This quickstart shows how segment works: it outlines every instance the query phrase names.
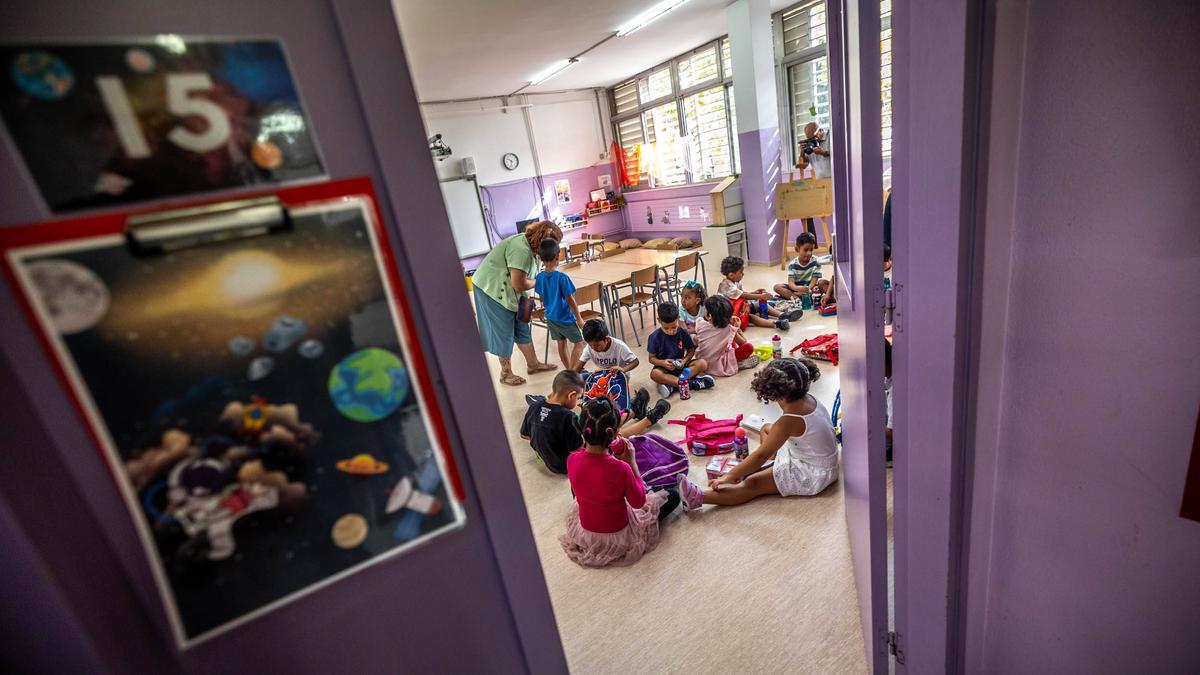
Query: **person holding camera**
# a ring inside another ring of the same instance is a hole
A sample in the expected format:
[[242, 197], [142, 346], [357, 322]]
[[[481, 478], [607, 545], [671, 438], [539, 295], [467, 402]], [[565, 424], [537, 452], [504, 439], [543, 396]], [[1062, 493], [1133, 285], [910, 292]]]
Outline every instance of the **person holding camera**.
[[[825, 130], [820, 128], [815, 122], [810, 122], [804, 126], [805, 137], [799, 140], [796, 165], [803, 177], [806, 169], [811, 168], [814, 179], [831, 178], [831, 162], [829, 148], [829, 143]], [[815, 235], [815, 221], [811, 218], [804, 219], [806, 231]]]

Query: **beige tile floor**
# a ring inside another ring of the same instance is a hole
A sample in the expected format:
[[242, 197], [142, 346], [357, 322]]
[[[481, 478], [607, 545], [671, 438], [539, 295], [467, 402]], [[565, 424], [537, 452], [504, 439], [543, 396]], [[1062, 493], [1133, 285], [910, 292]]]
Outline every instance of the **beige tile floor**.
[[[706, 507], [701, 511], [674, 515], [665, 523], [660, 545], [633, 566], [590, 570], [569, 562], [557, 544], [572, 499], [566, 479], [546, 472], [519, 433], [527, 393], [547, 393], [554, 373], [530, 376], [528, 386], [513, 388], [496, 384], [496, 391], [571, 671], [578, 674], [633, 673], [863, 673], [866, 669], [840, 481], [815, 498], [762, 498], [738, 507]], [[694, 393], [689, 402], [672, 398], [671, 420], [702, 411], [715, 419], [753, 411], [759, 406], [748, 385], [754, 371], [744, 371], [735, 377], [719, 379], [716, 389]], [[810, 313], [783, 335], [785, 351], [807, 337], [836, 331], [836, 320]], [[821, 379], [813, 386], [814, 394], [830, 408], [839, 385], [837, 368], [823, 362]], [[781, 276], [777, 268], [751, 267], [744, 282], [746, 288], [769, 287]], [[632, 374], [631, 385], [650, 387], [644, 348], [638, 348], [630, 335], [630, 345], [643, 361]], [[769, 344], [774, 331], [755, 327], [747, 335], [755, 344]], [[692, 458], [691, 479], [705, 481], [705, 458]], [[663, 425], [651, 429], [669, 438], [682, 438], [681, 428]], [[544, 334], [535, 327], [534, 338], [540, 355]], [[489, 357], [494, 382], [499, 370], [498, 361]], [[523, 359], [515, 354], [516, 371], [523, 374]], [[651, 327], [649, 311], [642, 344]], [[550, 362], [558, 362], [552, 345]], [[712, 272], [709, 287], [718, 280]]]

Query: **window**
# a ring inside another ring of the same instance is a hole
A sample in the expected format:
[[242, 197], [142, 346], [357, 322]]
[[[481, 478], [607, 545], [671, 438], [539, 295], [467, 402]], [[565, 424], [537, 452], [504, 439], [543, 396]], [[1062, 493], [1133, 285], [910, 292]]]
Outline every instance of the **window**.
[[705, 181], [732, 174], [730, 147], [729, 120], [724, 87], [719, 85], [713, 88], [691, 95], [684, 99], [684, 120], [689, 132], [689, 149], [692, 160], [691, 165], [694, 180]]
[[[790, 123], [784, 131], [788, 148], [786, 158], [789, 163], [795, 162], [796, 142], [803, 137], [803, 127], [814, 120], [821, 127], [829, 129], [831, 121], [827, 43], [827, 26], [824, 0], [809, 0], [774, 16], [777, 61], [780, 74], [781, 119], [789, 119]], [[880, 0], [881, 29], [880, 41], [881, 59], [881, 127], [882, 157], [890, 159], [892, 140], [892, 0]]]
[[738, 165], [729, 42], [726, 37], [679, 56], [611, 89], [610, 96], [617, 139], [623, 150], [642, 145], [642, 174], [636, 187], [666, 186], [714, 180], [736, 172]]
[[891, 0], [881, 0], [881, 38], [880, 42], [881, 56], [881, 108], [882, 157], [887, 158], [891, 157], [892, 137], [892, 38], [891, 18], [892, 13]]

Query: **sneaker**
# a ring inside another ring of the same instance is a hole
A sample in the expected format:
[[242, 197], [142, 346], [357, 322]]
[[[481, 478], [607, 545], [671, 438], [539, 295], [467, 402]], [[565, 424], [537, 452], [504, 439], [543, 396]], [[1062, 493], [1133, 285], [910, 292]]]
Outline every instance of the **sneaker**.
[[670, 397], [675, 390], [675, 388], [664, 384], [657, 384], [657, 391], [661, 398], [665, 399]]
[[711, 376], [703, 375], [692, 378], [689, 382], [691, 388], [697, 390], [702, 390], [712, 388], [715, 386], [715, 379]]
[[527, 406], [531, 407], [537, 404], [544, 402], [547, 398], [545, 396], [537, 395], [530, 395], [528, 394], [524, 396]]
[[774, 324], [775, 328], [782, 331], [787, 331], [790, 327], [789, 320], [781, 318], [776, 320]]
[[678, 491], [685, 509], [689, 511], [699, 509], [703, 504], [703, 489], [688, 480], [686, 475], [681, 475], [677, 484]]
[[631, 413], [634, 419], [640, 419], [646, 417], [647, 408], [650, 398], [649, 392], [644, 388], [639, 388], [632, 400], [630, 406]]
[[645, 418], [653, 424], [656, 424], [667, 415], [671, 408], [670, 402], [660, 399], [646, 413]]
[[795, 321], [800, 319], [803, 315], [803, 309], [795, 309], [786, 313], [782, 318], [786, 319], [790, 321]]
[[738, 362], [738, 369], [741, 370], [756, 368], [760, 362], [760, 357], [756, 354], [752, 354], [748, 357]]

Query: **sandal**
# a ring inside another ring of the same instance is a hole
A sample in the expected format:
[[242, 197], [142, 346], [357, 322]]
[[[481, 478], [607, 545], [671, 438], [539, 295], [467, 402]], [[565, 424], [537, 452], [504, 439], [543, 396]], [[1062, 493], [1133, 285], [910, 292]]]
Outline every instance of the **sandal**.
[[540, 363], [535, 366], [528, 369], [527, 373], [531, 375], [536, 373], [552, 371], [557, 369], [556, 365], [548, 363]]
[[526, 384], [526, 380], [510, 372], [506, 374], [501, 374], [499, 379], [500, 383], [511, 386], [518, 386]]

